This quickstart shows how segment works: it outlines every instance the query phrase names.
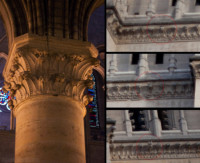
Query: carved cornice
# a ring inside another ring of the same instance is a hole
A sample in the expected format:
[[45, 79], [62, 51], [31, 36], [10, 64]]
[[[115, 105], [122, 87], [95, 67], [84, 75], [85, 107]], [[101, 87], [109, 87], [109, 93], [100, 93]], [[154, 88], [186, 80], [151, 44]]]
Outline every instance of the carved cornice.
[[157, 143], [151, 144], [153, 143], [147, 144], [142, 144], [140, 143], [139, 145], [135, 144], [112, 144], [110, 145], [111, 159], [112, 161], [129, 160], [141, 160], [145, 159], [146, 160], [167, 159], [196, 158], [200, 158], [200, 144], [198, 143], [176, 143], [174, 144], [170, 143], [166, 143], [162, 145], [161, 143]]
[[135, 86], [134, 82], [132, 83], [117, 83], [107, 84], [107, 101], [120, 101], [135, 100], [150, 99], [148, 100], [155, 99], [176, 99], [189, 98], [193, 99], [194, 95], [193, 85], [191, 81], [188, 81], [184, 82], [175, 82], [171, 83], [165, 82], [164, 85], [164, 90], [163, 88], [163, 84], [162, 82], [158, 83], [154, 83], [150, 82], [137, 84]]
[[[161, 25], [147, 25], [148, 23], [145, 25], [124, 25], [115, 14], [114, 10], [108, 9], [107, 10], [107, 28], [109, 31], [113, 39], [117, 44], [136, 43], [153, 43], [151, 42], [160, 43], [164, 43], [180, 41], [199, 41], [200, 39], [200, 24], [178, 24], [176, 25], [172, 23], [165, 24]], [[148, 30], [147, 31], [147, 26], [148, 26]]]
[[6, 73], [4, 73], [5, 81], [4, 91], [10, 91], [12, 99], [9, 103], [11, 110], [15, 106], [29, 97], [36, 95], [44, 95], [48, 94], [57, 96], [58, 95], [63, 95], [74, 99], [80, 101], [86, 106], [91, 99], [92, 101], [92, 97], [88, 95], [84, 95], [85, 88], [92, 88], [93, 84], [91, 75], [94, 67], [99, 65], [99, 60], [88, 55], [83, 52], [81, 53], [73, 53], [66, 51], [67, 52], [59, 51], [58, 52], [38, 49], [30, 45], [26, 45], [19, 48], [14, 52], [10, 58], [7, 66]]

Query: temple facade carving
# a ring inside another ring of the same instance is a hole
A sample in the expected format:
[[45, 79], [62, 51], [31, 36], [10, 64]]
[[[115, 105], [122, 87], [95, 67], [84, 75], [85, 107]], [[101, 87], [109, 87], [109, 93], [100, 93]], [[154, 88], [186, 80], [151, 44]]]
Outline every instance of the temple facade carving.
[[200, 147], [198, 142], [200, 137], [199, 133], [198, 120], [199, 110], [151, 110], [132, 109], [128, 110], [107, 110], [107, 127], [111, 126], [111, 121], [115, 122], [112, 126], [116, 129], [111, 132], [107, 133], [107, 135], [113, 134], [109, 143], [109, 154], [108, 156], [111, 163], [116, 163], [120, 162], [124, 163], [133, 162], [139, 163], [141, 161], [145, 163], [153, 162], [160, 163], [166, 162], [167, 163], [174, 163], [178, 162], [183, 163], [197, 163], [200, 158], [199, 151]]

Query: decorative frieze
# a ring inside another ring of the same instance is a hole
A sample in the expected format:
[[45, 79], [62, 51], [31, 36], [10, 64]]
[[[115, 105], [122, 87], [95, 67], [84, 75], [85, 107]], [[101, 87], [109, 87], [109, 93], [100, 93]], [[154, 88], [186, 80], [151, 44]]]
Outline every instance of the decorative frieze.
[[163, 143], [163, 144], [156, 142], [151, 142], [147, 143], [142, 143], [138, 144], [134, 143], [124, 144], [117, 144], [115, 143], [110, 145], [111, 160], [113, 161], [132, 160], [147, 160], [166, 159], [175, 159], [194, 158], [200, 158], [200, 145], [198, 142], [188, 143], [183, 143], [179, 142], [172, 144], [174, 143]]
[[189, 98], [193, 99], [194, 95], [193, 85], [191, 81], [179, 82], [175, 82], [171, 83], [166, 81], [163, 86], [163, 82], [157, 83], [154, 82], [148, 83], [149, 82], [137, 84], [133, 83], [117, 83], [107, 84], [107, 101], [120, 101], [135, 100], [150, 99], [148, 100], [155, 99], [180, 99]]
[[[199, 41], [200, 39], [200, 24], [177, 24], [171, 20], [171, 22], [164, 24], [154, 25], [152, 24], [148, 25], [148, 23], [145, 25], [128, 25], [122, 24], [122, 23], [116, 15], [114, 11], [110, 9], [107, 9], [107, 28], [109, 31], [112, 37], [117, 44], [138, 43], [164, 43], [180, 41]], [[147, 21], [148, 22], [148, 18]]]

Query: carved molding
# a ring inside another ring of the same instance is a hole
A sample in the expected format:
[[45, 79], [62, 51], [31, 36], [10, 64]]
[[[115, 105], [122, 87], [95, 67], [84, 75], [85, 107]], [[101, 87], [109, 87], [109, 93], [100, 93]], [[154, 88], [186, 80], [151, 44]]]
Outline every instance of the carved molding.
[[[122, 101], [133, 100], [152, 99], [171, 99], [194, 98], [194, 92], [193, 85], [191, 81], [186, 82], [188, 81], [180, 83], [176, 82], [170, 83], [165, 82], [164, 85], [164, 90], [163, 88], [163, 84], [162, 82], [158, 83], [150, 83], [136, 84], [136, 87], [134, 83], [135, 82], [126, 84], [124, 83], [117, 83], [107, 84], [107, 101]], [[137, 93], [136, 91], [137, 88]]]
[[146, 159], [144, 160], [153, 159], [151, 160], [158, 159], [165, 159], [192, 158], [200, 158], [200, 144], [196, 142], [197, 143], [181, 143], [177, 142], [176, 144], [166, 143], [162, 145], [160, 144], [162, 143], [154, 143], [156, 142], [147, 144], [141, 144], [141, 142], [138, 146], [135, 144], [111, 144], [110, 147], [111, 159], [112, 161], [129, 160], [141, 160]]
[[199, 41], [200, 39], [200, 24], [184, 24], [170, 25], [171, 23], [164, 25], [149, 25], [147, 33], [147, 24], [145, 25], [135, 26], [127, 25], [122, 25], [118, 18], [113, 10], [109, 9], [107, 9], [107, 28], [109, 31], [112, 37], [117, 44], [136, 43], [150, 43], [154, 42], [163, 43], [181, 41]]
[[4, 72], [5, 82], [4, 91], [10, 91], [12, 99], [9, 103], [10, 108], [12, 109], [19, 103], [31, 96], [38, 95], [44, 95], [48, 94], [53, 95], [62, 95], [70, 97], [76, 100], [81, 101], [86, 106], [91, 99], [92, 101], [92, 97], [88, 95], [84, 95], [85, 88], [92, 88], [93, 83], [91, 75], [94, 67], [99, 65], [99, 60], [83, 53], [79, 54], [75, 53], [75, 54], [70, 53], [61, 51], [53, 52], [49, 52], [45, 50], [40, 50], [34, 47], [25, 44], [25, 46], [18, 48], [9, 61], [10, 67], [6, 74]]

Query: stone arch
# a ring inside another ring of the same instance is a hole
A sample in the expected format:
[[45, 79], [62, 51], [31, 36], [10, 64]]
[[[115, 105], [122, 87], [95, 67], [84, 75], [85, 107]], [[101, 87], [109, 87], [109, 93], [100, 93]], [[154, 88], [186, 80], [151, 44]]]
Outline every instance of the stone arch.
[[[1, 74], [4, 67], [6, 63], [8, 56], [6, 54], [1, 52], [0, 55], [0, 74]], [[1, 60], [2, 58], [6, 61], [3, 61], [3, 64]]]
[[1, 0], [0, 3], [0, 15], [4, 23], [5, 29], [8, 37], [9, 43], [9, 48], [14, 40], [14, 37], [19, 36], [28, 32], [28, 24], [25, 10], [24, 3], [21, 2], [23, 1], [17, 0], [14, 1], [10, 0]]
[[97, 66], [99, 67], [95, 67], [94, 70], [96, 70], [104, 80], [105, 78], [105, 69], [101, 66]]
[[[5, 53], [1, 52], [0, 55], [0, 88], [3, 84], [3, 81], [2, 72], [7, 60], [7, 56], [8, 57]], [[2, 61], [3, 58], [4, 61]]]
[[2, 52], [0, 52], [0, 58], [4, 58], [6, 61], [8, 57], [8, 55]]
[[104, 16], [105, 12], [105, 7], [106, 6], [102, 5], [101, 6], [95, 9], [91, 15], [89, 20], [88, 22], [88, 26], [87, 31], [88, 39], [87, 39], [88, 41], [93, 43], [97, 48], [103, 44], [104, 44], [105, 40], [105, 14]]
[[[4, 22], [6, 30], [8, 35], [9, 41], [9, 48], [13, 41], [14, 37], [20, 36], [27, 33], [30, 33], [43, 36], [47, 34], [47, 32], [49, 36], [57, 36], [65, 38], [75, 39], [80, 40], [87, 41], [87, 30], [89, 19], [94, 10], [103, 4], [105, 0], [80, 0], [68, 1], [64, 0], [56, 5], [53, 3], [54, 1], [47, 0], [43, 1], [36, 0], [31, 1], [23, 0], [25, 1], [19, 0], [0, 0], [0, 14]], [[61, 13], [55, 16], [55, 10], [57, 10], [56, 6], [59, 6], [61, 11], [67, 11], [63, 15], [63, 19], [57, 19], [60, 15]], [[47, 19], [47, 13], [53, 15], [53, 19], [55, 19], [62, 24], [61, 28], [56, 25], [58, 24], [50, 21], [52, 20]], [[49, 29], [50, 27], [52, 31], [48, 33]], [[60, 29], [60, 31], [57, 30]]]
[[9, 47], [13, 41], [14, 37], [14, 30], [13, 21], [10, 10], [9, 9], [7, 5], [4, 0], [1, 0], [0, 3], [0, 17], [1, 17], [5, 28], [9, 43]]
[[103, 6], [104, 2], [104, 0], [95, 0], [97, 1], [93, 1], [89, 10], [88, 9], [88, 13], [86, 15], [86, 20], [85, 18], [86, 22], [86, 23], [84, 27], [84, 31], [87, 31], [84, 36], [84, 40], [88, 40], [88, 32], [87, 28], [88, 30], [89, 21], [91, 16], [95, 11], [95, 10], [101, 6]]

